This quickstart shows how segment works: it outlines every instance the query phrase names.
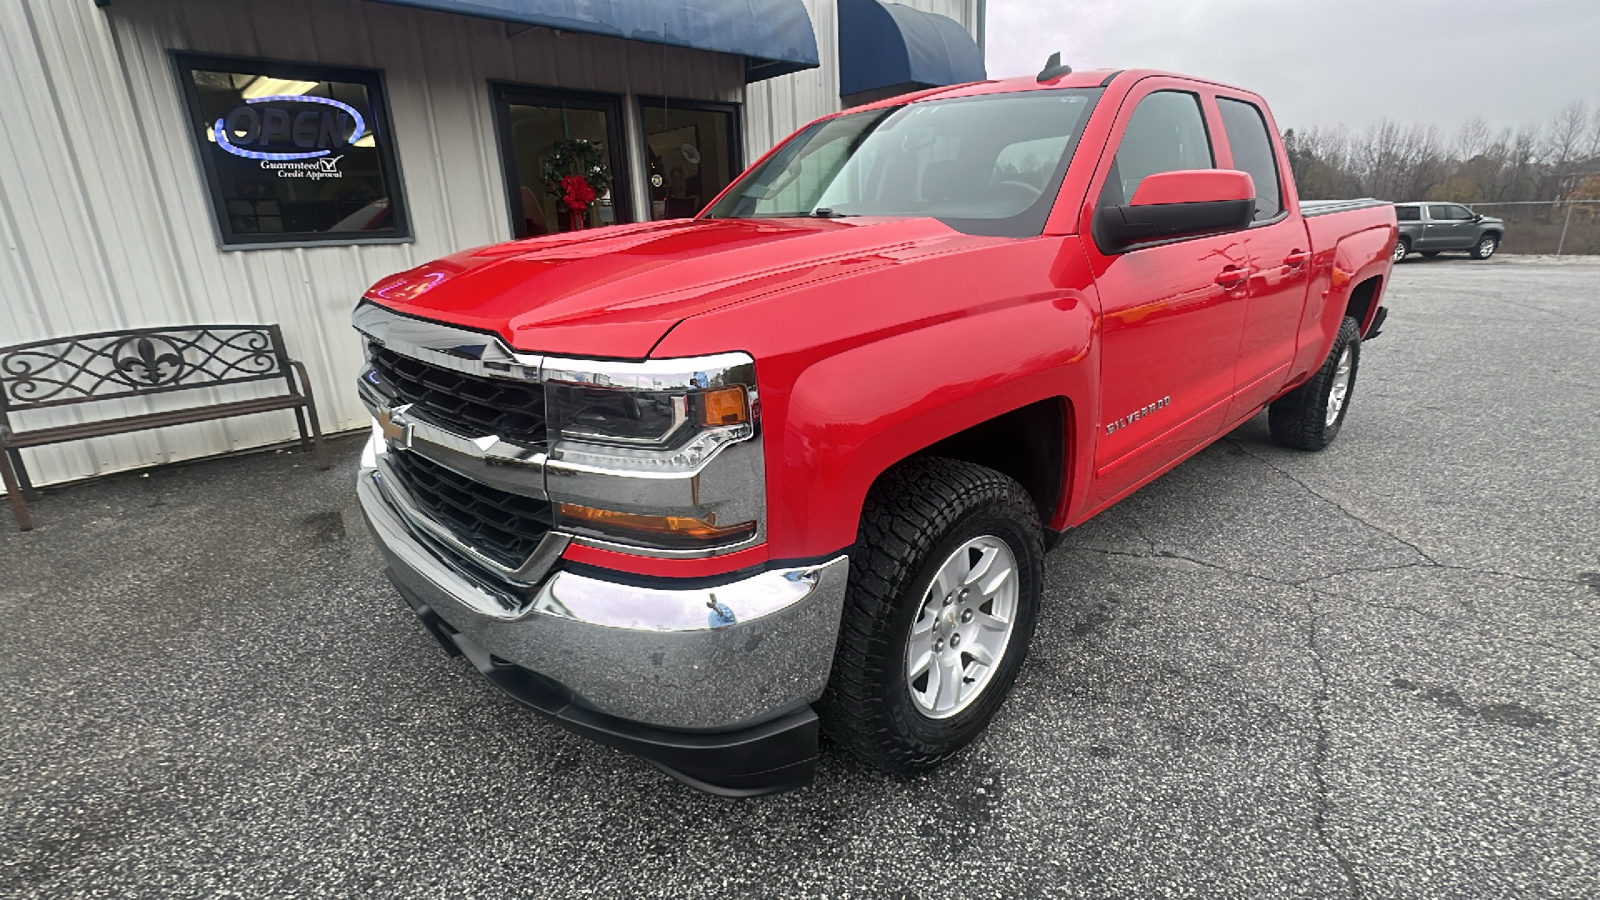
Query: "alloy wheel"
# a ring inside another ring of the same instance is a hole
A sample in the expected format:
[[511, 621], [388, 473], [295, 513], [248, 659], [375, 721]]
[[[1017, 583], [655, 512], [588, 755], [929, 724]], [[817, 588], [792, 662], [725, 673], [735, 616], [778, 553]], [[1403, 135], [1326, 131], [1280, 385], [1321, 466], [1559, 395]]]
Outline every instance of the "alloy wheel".
[[1348, 394], [1353, 363], [1353, 355], [1351, 347], [1347, 345], [1340, 355], [1331, 385], [1325, 421], [1325, 426], [1332, 427], [1338, 419]]
[[952, 717], [970, 707], [984, 692], [1006, 651], [1012, 634], [1018, 606], [1019, 578], [1017, 558], [1005, 540], [987, 535], [971, 538], [944, 559], [921, 602], [908, 637], [905, 658], [907, 686], [917, 710], [935, 720]]

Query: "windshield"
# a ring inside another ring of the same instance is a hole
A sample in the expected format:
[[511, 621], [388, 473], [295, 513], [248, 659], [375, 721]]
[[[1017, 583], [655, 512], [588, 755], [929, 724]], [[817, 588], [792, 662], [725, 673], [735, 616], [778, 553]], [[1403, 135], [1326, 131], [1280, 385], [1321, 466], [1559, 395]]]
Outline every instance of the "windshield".
[[810, 126], [742, 179], [706, 213], [706, 218], [749, 218], [870, 216], [933, 217], [966, 232], [1019, 236], [1040, 234], [1089, 113], [1101, 92], [1097, 89], [1059, 89], [927, 101], [839, 116]]

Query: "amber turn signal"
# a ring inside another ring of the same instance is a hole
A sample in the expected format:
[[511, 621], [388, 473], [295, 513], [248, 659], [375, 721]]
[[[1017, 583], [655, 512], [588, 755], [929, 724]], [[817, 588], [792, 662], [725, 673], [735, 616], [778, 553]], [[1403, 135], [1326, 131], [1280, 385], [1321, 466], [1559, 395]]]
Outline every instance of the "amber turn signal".
[[740, 424], [750, 420], [744, 392], [743, 387], [729, 387], [706, 392], [699, 395], [700, 405], [700, 424], [709, 427]]
[[721, 541], [754, 533], [756, 522], [750, 521], [724, 526], [715, 525], [714, 518], [709, 520], [684, 516], [656, 516], [604, 510], [567, 503], [559, 503], [559, 512], [564, 524], [584, 526], [603, 532], [626, 533], [636, 536], [686, 539], [698, 543]]

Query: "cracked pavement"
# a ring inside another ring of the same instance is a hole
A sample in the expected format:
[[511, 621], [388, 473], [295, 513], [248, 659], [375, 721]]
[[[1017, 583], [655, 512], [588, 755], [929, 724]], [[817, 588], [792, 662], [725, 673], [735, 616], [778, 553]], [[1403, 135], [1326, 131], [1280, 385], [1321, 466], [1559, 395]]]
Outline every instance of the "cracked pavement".
[[462, 663], [441, 656], [385, 582], [349, 489], [358, 439], [338, 441], [342, 464], [322, 473], [296, 453], [268, 453], [113, 477], [45, 495], [32, 534], [0, 530], [0, 802], [0, 894], [8, 896], [650, 896], [1005, 897], [1036, 896], [1587, 897], [1600, 880], [1600, 415], [1600, 260], [1501, 259], [1416, 261], [1397, 267], [1386, 334], [1366, 347], [1348, 422], [1328, 452], [1306, 455], [1273, 447], [1259, 417], [1067, 537], [1048, 559], [1045, 607], [1027, 666], [988, 735], [944, 768], [908, 781], [882, 777], [827, 749], [813, 789], [746, 802], [703, 796], [667, 780], [645, 764], [562, 732], [504, 700]]

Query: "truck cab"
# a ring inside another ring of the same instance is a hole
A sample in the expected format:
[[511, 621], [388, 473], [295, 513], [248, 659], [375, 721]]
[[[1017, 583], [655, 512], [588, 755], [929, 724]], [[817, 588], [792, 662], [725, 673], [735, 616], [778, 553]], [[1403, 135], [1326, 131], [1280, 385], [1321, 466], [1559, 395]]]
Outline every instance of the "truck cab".
[[811, 780], [820, 730], [883, 770], [910, 772], [936, 765], [976, 738], [1004, 701], [1025, 657], [1041, 602], [1047, 546], [1265, 409], [1275, 440], [1310, 452], [1327, 448], [1347, 421], [1364, 341], [1378, 335], [1397, 227], [1390, 205], [1371, 200], [1301, 203], [1266, 102], [1249, 91], [1164, 72], [1047, 69], [1036, 77], [975, 83], [884, 100], [814, 121], [768, 153], [693, 219], [614, 226], [469, 250], [381, 280], [353, 314], [369, 356], [357, 386], [375, 421], [356, 487], [396, 588], [439, 643], [530, 709], [600, 741], [636, 753], [693, 786], [734, 796], [787, 789]]

